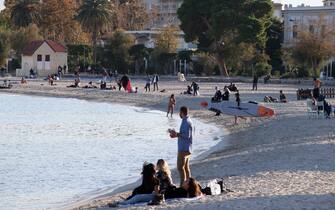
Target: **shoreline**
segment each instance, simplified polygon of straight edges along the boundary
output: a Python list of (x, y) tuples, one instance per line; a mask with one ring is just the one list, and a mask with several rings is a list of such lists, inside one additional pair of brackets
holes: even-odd
[[(223, 141), (218, 142), (218, 151), (208, 151), (207, 155), (200, 160), (191, 163), (192, 173), (195, 174), (195, 178), (201, 181), (223, 177), (226, 184), (234, 193), (213, 198), (208, 196), (201, 201), (195, 202), (188, 206), (183, 203), (176, 203), (162, 206), (158, 208), (209, 209), (246, 207), (250, 209), (266, 209), (266, 205), (273, 201), (275, 207), (283, 206), (283, 201), (292, 205), (294, 209), (300, 209), (304, 206), (311, 207), (316, 204), (323, 209), (328, 209), (329, 206), (335, 206), (335, 177), (335, 165), (328, 160), (335, 156), (332, 152), (335, 145), (335, 134), (329, 124), (334, 123), (334, 118), (327, 122), (321, 120), (317, 122), (306, 119), (305, 114), (305, 102), (295, 100), (295, 89), (299, 87), (295, 85), (267, 85), (261, 86), (260, 91), (255, 93), (249, 90), (250, 84), (241, 83), (242, 98), (248, 100), (256, 98), (259, 102), (264, 94), (274, 94), (280, 89), (284, 89), (290, 100), (290, 104), (268, 104), (277, 110), (277, 117), (270, 119), (252, 119), (245, 123), (243, 122), (237, 126), (233, 125), (230, 117), (215, 118), (211, 112), (200, 109), (192, 109), (202, 100), (211, 96), (215, 83), (200, 83), (202, 96), (198, 97), (188, 97), (177, 94), (177, 103), (192, 107), (191, 116), (205, 123), (214, 124), (221, 129), (226, 129), (226, 148), (222, 149)], [(50, 87), (37, 84), (27, 87), (9, 90), (3, 92), (18, 94), (27, 94), (51, 97), (74, 98), (91, 101), (124, 104), (139, 107), (165, 111), (166, 100), (169, 94), (164, 93), (136, 94), (121, 93), (116, 91), (106, 92), (99, 90), (87, 91), (80, 89), (72, 90), (63, 88), (67, 82), (62, 82), (60, 86)], [(64, 206), (64, 209), (81, 209), (97, 207), (103, 207), (106, 202), (120, 199), (119, 194), (134, 186), (133, 183), (116, 189), (114, 193), (106, 194), (90, 199), (86, 202), (78, 205)], [(175, 92), (182, 90), (186, 83), (182, 83), (171, 81), (163, 82), (162, 86)], [(299, 182), (295, 177), (306, 180), (307, 184)], [(284, 182), (290, 185), (294, 189), (286, 189)], [(306, 185), (316, 188), (304, 191)], [(259, 202), (268, 197), (263, 207)], [(328, 145), (328, 149), (320, 150), (323, 145)], [(295, 196), (304, 196), (298, 201)], [(141, 209), (141, 207), (135, 206), (130, 209)], [(142, 84), (142, 81), (135, 81), (135, 84)], [(301, 151), (297, 146), (307, 148)], [(316, 201), (309, 202), (310, 196)], [(309, 146), (316, 147), (312, 152)], [(298, 161), (308, 159), (307, 163)], [(318, 199), (317, 195), (325, 195)], [(318, 182), (320, 186), (313, 186)], [(241, 204), (235, 201), (241, 200)]]
[[(137, 180), (128, 184), (118, 186), (114, 188), (110, 187), (86, 193), (78, 196), (83, 197), (75, 201), (65, 205), (59, 209), (65, 210), (78, 209), (90, 205), (90, 203), (94, 202), (98, 199), (103, 199), (106, 197), (115, 196), (129, 191), (136, 187), (141, 179)], [(129, 107), (148, 109), (149, 111), (152, 107), (151, 106), (135, 105), (132, 103), (128, 103), (118, 102), (114, 103), (109, 101), (103, 100), (98, 100), (94, 98), (86, 97), (82, 97), (70, 94), (71, 95), (61, 94), (55, 94), (51, 92), (25, 92), (17, 91), (7, 90), (1, 93), (5, 94), (22, 95), (36, 97), (43, 97), (56, 98), (69, 99), (84, 100), (89, 102), (113, 104), (131, 106)], [(216, 151), (223, 150), (225, 146), (218, 148), (214, 148), (221, 142), (228, 139), (230, 134), (230, 131), (223, 127), (221, 127), (220, 136), (218, 142), (213, 146), (207, 150), (192, 158), (192, 164), (197, 162), (202, 161), (208, 156)], [(220, 126), (214, 123), (209, 124), (215, 127), (219, 130)], [(193, 118), (204, 123), (204, 119), (197, 117)], [(177, 168), (171, 168), (172, 173), (177, 173)], [(154, 110), (160, 111), (164, 114), (165, 109), (151, 109)], [(176, 175), (174, 178), (177, 179)]]

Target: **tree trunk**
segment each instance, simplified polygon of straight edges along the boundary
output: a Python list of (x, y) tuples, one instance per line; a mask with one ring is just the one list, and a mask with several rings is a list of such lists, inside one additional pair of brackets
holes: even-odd
[(95, 65), (97, 61), (97, 54), (96, 50), (97, 40), (97, 33), (96, 31), (98, 30), (94, 30), (92, 36), (93, 53), (93, 60)]
[(216, 59), (220, 70), (220, 74), (222, 75), (226, 75), (224, 76), (229, 77), (229, 75), (225, 62), (224, 58), (220, 57), (222, 56), (216, 55)]

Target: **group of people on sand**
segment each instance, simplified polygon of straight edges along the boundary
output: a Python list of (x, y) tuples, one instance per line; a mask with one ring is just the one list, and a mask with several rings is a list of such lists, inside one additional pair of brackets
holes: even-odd
[(187, 86), (187, 90), (180, 94), (188, 95), (199, 96), (200, 94), (199, 90), (200, 90), (199, 84), (194, 81), (191, 83), (192, 84)]
[(144, 88), (145, 90), (145, 92), (150, 92), (151, 90), (151, 85), (153, 85), (153, 91), (159, 90), (158, 84), (159, 80), (159, 78), (158, 74), (154, 74), (152, 77), (149, 75), (147, 75), (146, 83)]
[(279, 99), (271, 96), (265, 96), (264, 98), (264, 102), (269, 103), (287, 103), (288, 101), (286, 96), (281, 89), (279, 92)]
[(204, 194), (219, 194), (224, 191), (222, 179), (221, 181), (216, 181), (216, 189), (220, 192), (214, 192), (213, 186), (209, 186), (203, 189), (198, 182), (191, 176), (190, 164), (190, 160), (192, 152), (193, 134), (194, 127), (192, 121), (189, 116), (189, 111), (187, 107), (181, 107), (179, 114), (182, 120), (179, 132), (177, 132), (173, 129), (169, 129), (170, 138), (177, 139), (178, 148), (177, 163), (177, 167), (180, 177), (180, 182), (178, 186), (174, 184), (168, 164), (165, 160), (161, 159), (158, 160), (156, 165), (149, 163), (144, 163), (142, 170), (142, 182), (140, 186), (136, 187), (128, 198), (123, 201), (109, 204), (110, 207), (116, 207), (120, 205), (128, 205), (147, 202), (150, 205), (160, 205), (165, 199), (184, 198), (193, 198), (202, 196)]

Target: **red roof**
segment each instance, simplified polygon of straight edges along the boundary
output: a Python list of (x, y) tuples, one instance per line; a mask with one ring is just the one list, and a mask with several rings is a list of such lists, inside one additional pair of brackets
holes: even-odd
[(51, 40), (44, 40), (42, 41), (32, 41), (29, 45), (25, 47), (22, 53), (24, 55), (33, 55), (38, 48), (45, 42), (47, 43), (54, 52), (67, 52), (67, 48), (61, 44)]

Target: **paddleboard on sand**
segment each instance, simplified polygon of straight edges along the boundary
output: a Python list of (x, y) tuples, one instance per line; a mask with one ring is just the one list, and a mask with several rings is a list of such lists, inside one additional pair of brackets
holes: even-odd
[(255, 102), (241, 103), (240, 102), (240, 106), (237, 106), (237, 102), (233, 101), (223, 101), (221, 102), (214, 103), (202, 102), (201, 105), (202, 107), (207, 108), (211, 111), (216, 112), (217, 112), (228, 115), (243, 117), (270, 117), (275, 115), (275, 111), (272, 109), (262, 106)]

